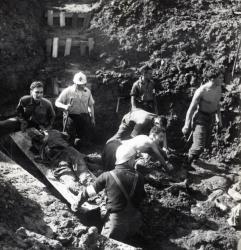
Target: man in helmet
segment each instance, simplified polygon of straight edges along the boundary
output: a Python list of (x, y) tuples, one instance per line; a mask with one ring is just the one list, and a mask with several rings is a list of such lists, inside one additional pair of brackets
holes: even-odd
[(55, 102), (55, 106), (63, 110), (63, 119), (64, 127), (66, 127), (66, 131), (69, 135), (72, 142), (74, 142), (75, 138), (83, 138), (88, 140), (86, 141), (91, 141), (91, 136), (93, 133), (93, 128), (95, 125), (94, 102), (92, 95), (90, 90), (86, 87), (87, 81), (86, 75), (82, 72), (77, 72), (74, 76), (73, 80), (74, 84), (64, 89)]
[(93, 185), (89, 186), (79, 193), (77, 201), (71, 205), (72, 211), (77, 211), (80, 206), (89, 198), (94, 196), (105, 188), (107, 197), (107, 208), (108, 212), (106, 218), (101, 234), (119, 241), (125, 241), (127, 237), (131, 236), (138, 232), (142, 223), (142, 217), (139, 210), (141, 203), (145, 196), (144, 183), (144, 177), (134, 169), (135, 158), (137, 151), (132, 147), (128, 148), (122, 144), (116, 151), (116, 156), (115, 169), (111, 171), (105, 172), (98, 177)]

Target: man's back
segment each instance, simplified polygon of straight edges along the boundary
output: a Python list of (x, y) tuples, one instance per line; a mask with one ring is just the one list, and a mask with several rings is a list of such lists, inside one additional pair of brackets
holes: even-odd
[[(117, 212), (123, 210), (127, 204), (127, 201), (124, 195), (114, 179), (108, 171), (98, 177), (94, 185), (94, 188), (97, 193), (105, 188), (107, 194), (108, 200), (107, 205), (109, 212)], [(124, 164), (120, 164), (122, 165), (117, 165), (113, 171), (116, 175), (122, 184), (128, 194), (130, 194), (133, 184), (134, 179), (136, 173), (138, 176), (138, 178), (135, 190), (131, 199), (135, 207), (138, 207), (140, 203), (143, 199), (145, 195), (144, 186), (144, 180), (143, 176)]]
[(146, 135), (139, 135), (131, 139), (122, 141), (122, 145), (126, 146), (128, 148), (132, 148), (136, 150), (136, 151), (145, 152), (150, 149), (152, 144), (152, 140)]
[(134, 122), (136, 123), (134, 124), (144, 124), (149, 122), (152, 121), (152, 120), (156, 115), (152, 113), (146, 111), (142, 109), (137, 109), (139, 108), (135, 109), (129, 113), (128, 113), (130, 117), (130, 120)]

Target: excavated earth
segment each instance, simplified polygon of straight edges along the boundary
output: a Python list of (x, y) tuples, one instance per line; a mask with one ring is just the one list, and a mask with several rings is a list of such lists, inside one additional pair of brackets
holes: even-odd
[[(1, 39), (0, 76), (2, 90), (0, 96), (0, 119), (14, 114), (14, 108), (19, 97), (28, 90), (29, 83), (34, 79), (40, 79), (47, 81), (50, 76), (60, 75), (62, 81), (69, 81), (72, 76), (64, 71), (81, 69), (86, 72), (92, 85), (92, 90), (96, 103), (96, 143), (83, 151), (95, 160), (99, 157), (105, 141), (115, 132), (122, 116), (129, 108), (129, 100), (127, 94), (133, 82), (138, 76), (138, 69), (145, 63), (149, 63), (153, 68), (153, 76), (158, 85), (158, 113), (168, 116), (168, 143), (171, 149), (170, 161), (175, 169), (167, 175), (157, 164), (152, 163), (138, 169), (146, 178), (145, 188), (148, 193), (141, 210), (144, 218), (144, 224), (139, 235), (127, 241), (131, 245), (145, 249), (182, 250), (229, 250), (236, 249), (237, 240), (241, 237), (239, 226), (233, 227), (227, 223), (232, 208), (240, 203), (228, 195), (229, 188), (240, 181), (240, 159), (241, 155), (240, 136), (240, 80), (241, 72), (239, 60), (232, 78), (231, 74), (239, 39), (240, 17), (237, 13), (241, 10), (240, 2), (232, 0), (222, 1), (192, 0), (188, 1), (168, 0), (157, 1), (151, 0), (136, 1), (132, 0), (112, 1), (103, 0), (93, 14), (89, 31), (97, 43), (91, 58), (60, 58), (46, 61), (43, 44), (46, 33), (43, 19), (44, 13), (44, 4), (60, 4), (86, 3), (95, 1), (44, 1), (40, 3), (34, 0), (29, 1), (3, 0), (0, 7)], [(85, 222), (77, 215), (72, 213), (67, 205), (42, 178), (36, 179), (2, 153), (0, 157), (0, 176), (1, 180), (0, 197), (0, 249), (76, 249), (87, 235), (89, 224)], [(181, 167), (183, 159), (181, 155), (186, 149), (181, 133), (186, 111), (196, 88), (205, 81), (205, 71), (212, 63), (224, 69), (223, 99), (221, 104), (224, 127), (221, 131), (213, 133), (213, 144), (193, 166), (193, 170), (188, 172)], [(97, 244), (96, 249), (119, 249), (116, 245), (101, 241)], [(119, 112), (115, 113), (116, 109), (117, 94), (127, 98), (120, 102)], [(7, 152), (10, 157), (12, 152)]]

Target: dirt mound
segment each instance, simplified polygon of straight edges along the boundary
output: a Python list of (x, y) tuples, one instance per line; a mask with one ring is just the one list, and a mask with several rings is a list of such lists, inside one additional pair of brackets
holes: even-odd
[[(158, 100), (159, 113), (169, 116), (169, 135), (171, 147), (182, 146), (181, 135), (175, 132), (180, 131), (184, 122), (185, 114), (193, 94), (196, 88), (206, 81), (206, 70), (213, 65), (224, 68), (225, 76), (223, 90), (222, 112), (224, 124), (224, 130), (216, 136), (218, 141), (214, 145), (213, 154), (221, 157), (231, 152), (228, 148), (236, 148), (234, 153), (228, 158), (237, 159), (240, 154), (240, 142), (237, 138), (240, 134), (240, 118), (239, 114), (240, 98), (239, 92), (240, 74), (240, 66), (236, 66), (236, 74), (232, 80), (231, 74), (239, 38), (238, 30), (239, 24), (239, 17), (234, 12), (240, 8), (236, 1), (183, 1), (156, 1), (152, 0), (138, 1), (131, 0), (119, 1), (104, 1), (101, 9), (94, 15), (91, 28), (98, 31), (104, 36), (108, 38), (102, 45), (106, 52), (101, 58), (108, 69), (116, 66), (112, 74), (118, 76), (119, 71), (123, 73), (129, 71), (133, 74), (128, 78), (120, 76), (115, 83), (120, 85), (127, 82), (131, 86), (137, 76), (136, 71), (143, 63), (147, 63), (153, 67), (153, 76), (159, 87)], [(109, 75), (108, 70), (105, 75), (103, 72), (103, 83), (108, 82), (105, 77)], [(109, 81), (111, 87), (114, 78), (111, 76)]]
[(0, 13), (1, 31), (1, 42), (0, 46), (1, 52), (0, 62), (1, 68), (0, 72), (1, 92), (6, 94), (1, 95), (1, 107), (5, 104), (5, 109), (1, 109), (1, 113), (2, 115), (11, 113), (11, 108), (6, 111), (6, 104), (17, 105), (12, 103), (12, 99), (17, 99), (19, 91), (25, 89), (32, 79), (36, 70), (44, 59), (44, 53), (43, 49), (44, 41), (44, 37), (41, 31), (42, 5), (37, 0), (23, 1), (10, 0), (12, 1), (1, 1)]

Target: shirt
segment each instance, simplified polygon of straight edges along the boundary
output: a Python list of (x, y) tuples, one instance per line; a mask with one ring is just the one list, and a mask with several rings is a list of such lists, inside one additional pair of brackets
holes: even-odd
[(41, 99), (40, 102), (35, 102), (31, 95), (26, 95), (21, 98), (17, 106), (17, 114), (19, 117), (24, 119), (32, 123), (34, 127), (35, 125), (37, 128), (40, 124), (41, 125), (45, 127), (48, 127), (53, 121), (55, 117), (55, 112), (53, 108), (52, 103), (48, 100), (44, 98)]
[(153, 96), (154, 82), (149, 80), (150, 81), (143, 81), (142, 78), (139, 78), (133, 85), (130, 94), (131, 96), (135, 96), (135, 99), (140, 102), (145, 101), (153, 101)]
[[(96, 192), (97, 193), (104, 189), (106, 190), (107, 198), (107, 208), (109, 212), (116, 212), (121, 211), (127, 206), (127, 201), (124, 195), (114, 179), (109, 172), (105, 172), (99, 176), (96, 180), (93, 186)], [(128, 194), (130, 193), (133, 185), (134, 178), (136, 173), (138, 174), (138, 178), (135, 190), (132, 197), (130, 199), (134, 207), (139, 208), (141, 201), (145, 198), (144, 182), (144, 178), (141, 174), (136, 172), (134, 169), (129, 167), (124, 164), (120, 164), (122, 165), (117, 165), (113, 171), (117, 176), (120, 181)]]
[(133, 127), (136, 131), (134, 132), (133, 136), (135, 136), (139, 134), (148, 134), (151, 128), (154, 124), (153, 125), (153, 120), (157, 115), (146, 111), (142, 109), (136, 109), (128, 113), (124, 116), (122, 120), (122, 124)]
[(76, 85), (71, 85), (62, 91), (62, 92), (58, 98), (58, 101), (66, 105), (70, 103), (72, 98), (72, 105), (69, 110), (70, 115), (71, 114), (74, 114), (89, 113), (88, 108), (89, 107), (93, 105), (94, 105), (94, 100), (92, 96), (91, 91), (86, 87), (82, 90), (78, 90), (76, 87)]

